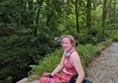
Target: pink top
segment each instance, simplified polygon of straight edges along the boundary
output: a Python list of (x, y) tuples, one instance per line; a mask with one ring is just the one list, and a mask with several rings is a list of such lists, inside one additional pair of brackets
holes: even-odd
[(77, 72), (75, 68), (72, 64), (70, 60), (70, 57), (74, 50), (70, 53), (70, 54), (68, 58), (67, 57), (67, 61), (65, 57), (64, 62), (64, 69), (68, 72), (74, 74), (78, 73)]

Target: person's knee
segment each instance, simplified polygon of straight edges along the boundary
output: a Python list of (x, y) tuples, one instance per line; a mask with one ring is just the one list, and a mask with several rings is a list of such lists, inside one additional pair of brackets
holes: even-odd
[(39, 80), (40, 83), (44, 83), (44, 81), (48, 78), (44, 77), (41, 77)]

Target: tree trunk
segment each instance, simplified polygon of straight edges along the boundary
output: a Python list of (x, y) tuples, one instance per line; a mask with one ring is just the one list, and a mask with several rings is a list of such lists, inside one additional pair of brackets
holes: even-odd
[(87, 0), (87, 28), (89, 32), (91, 28), (91, 0)]
[[(33, 31), (34, 31), (34, 36), (37, 36), (37, 30), (39, 19), (40, 14), (39, 16), (40, 12), (40, 10), (39, 8), (37, 13), (36, 20), (36, 24)], [(44, 0), (39, 0), (38, 2), (38, 6), (39, 4), (41, 6)]]
[(110, 0), (109, 11), (109, 19), (111, 17), (112, 7), (112, 0)]
[(115, 18), (116, 8), (116, 3), (114, 1), (114, 16)]
[(51, 18), (53, 15), (53, 11), (52, 11), (48, 14), (47, 19), (46, 26), (49, 26), (49, 21), (50, 23)]
[(78, 0), (76, 0), (75, 3), (75, 7), (76, 19), (76, 27), (78, 34), (80, 31), (79, 23), (78, 14)]
[[(32, 29), (33, 27), (32, 28), (33, 22), (34, 18), (33, 20), (33, 13), (35, 12), (30, 12), (32, 13), (28, 14), (27, 19), (28, 24), (27, 22), (28, 25), (26, 25)], [(28, 7), (29, 5), (28, 9), (29, 13), (30, 11), (34, 11), (33, 8), (33, 0), (29, 0), (28, 3)]]
[[(23, 23), (23, 18), (22, 20), (23, 16), (21, 10), (19, 14), (18, 25), (17, 24), (18, 28), (23, 24), (22, 21)], [(23, 9), (23, 4), (24, 4), (23, 0), (20, 0), (20, 9)]]
[(107, 0), (104, 0), (103, 4), (103, 8), (102, 17), (102, 25), (101, 26), (103, 31), (102, 32), (104, 35), (105, 31), (105, 22), (107, 14)]

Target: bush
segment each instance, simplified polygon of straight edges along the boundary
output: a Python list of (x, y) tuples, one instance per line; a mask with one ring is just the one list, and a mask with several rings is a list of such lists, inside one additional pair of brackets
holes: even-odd
[(114, 42), (118, 41), (118, 32), (113, 34), (112, 33), (111, 38), (114, 40), (112, 41), (116, 41)]
[[(40, 36), (36, 37), (35, 37), (31, 35), (15, 35), (14, 33), (14, 35), (7, 37), (5, 36), (0, 38), (0, 70), (1, 68), (0, 75), (0, 79), (3, 79), (7, 77), (8, 76), (17, 76), (19, 77), (21, 73), (21, 71), (23, 72), (24, 76), (28, 75), (26, 73), (30, 70), (32, 69), (29, 66), (29, 65), (34, 64), (38, 64), (38, 62), (42, 57), (48, 53), (50, 53), (54, 50), (55, 50), (54, 48), (56, 44), (54, 40), (51, 38), (45, 37), (41, 37), (40, 39)], [(3, 69), (7, 68), (6, 69), (6, 70)], [(18, 72), (19, 70), (20, 72), (20, 73)]]
[(29, 75), (34, 75), (39, 76), (43, 74), (45, 72), (49, 72), (53, 71), (53, 70), (59, 63), (62, 56), (62, 50), (56, 50), (56, 51), (50, 54), (48, 54), (41, 60), (40, 60), (38, 65), (30, 65), (31, 68), (32, 66), (32, 71), (29, 72)]

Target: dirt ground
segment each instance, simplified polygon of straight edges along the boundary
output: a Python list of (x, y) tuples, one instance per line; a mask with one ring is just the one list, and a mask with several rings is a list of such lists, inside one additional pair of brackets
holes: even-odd
[(89, 73), (88, 79), (92, 81), (94, 83), (118, 83), (118, 43), (112, 43), (110, 47), (109, 47), (101, 53), (101, 55), (89, 64), (89, 69), (88, 67)]

